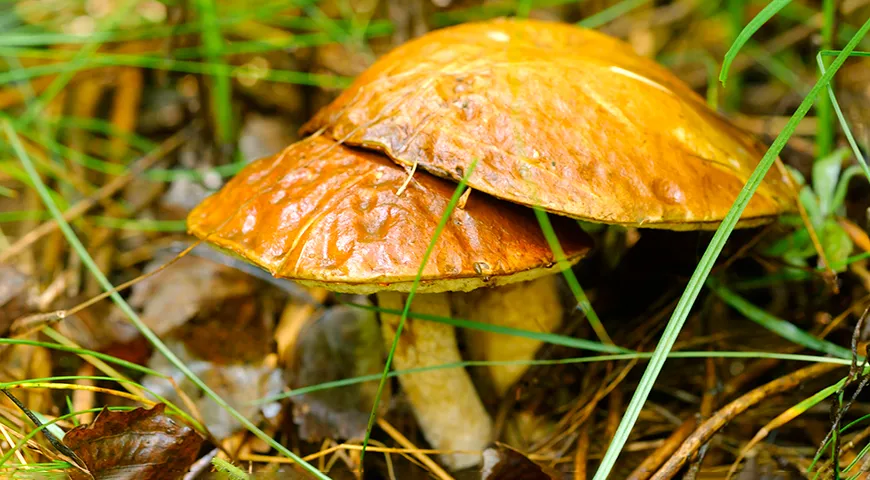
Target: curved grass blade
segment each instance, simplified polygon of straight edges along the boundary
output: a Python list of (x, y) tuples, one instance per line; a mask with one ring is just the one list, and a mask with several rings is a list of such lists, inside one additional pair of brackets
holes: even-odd
[(743, 29), (739, 34), (726, 53), (723, 62), (719, 75), (719, 79), (723, 86), (725, 86), (731, 64), (738, 54), (740, 50), (759, 28), (783, 8), (791, 2), (791, 0), (773, 0), (752, 19)]
[(870, 19), (868, 19), (831, 64), (830, 68), (820, 78), (799, 106), (763, 157), (743, 188), (723, 221), (717, 230), (694, 272), (668, 323), (656, 348), (655, 353), (642, 377), (593, 480), (605, 480), (609, 475), (633, 427), (663, 365), (703, 285), (730, 234), (747, 204), (799, 123), (804, 118), (818, 95), (831, 81), (834, 75), (857, 45), (870, 29)]
[(32, 162), (23, 148), (10, 122), (6, 119), (2, 124), (6, 135), (19, 157), (25, 169), (30, 176), (41, 199), (54, 218), (67, 240), (80, 257), (82, 261), (106, 291), (112, 291), (110, 297), (146, 339), (194, 384), (252, 433), (282, 454), (295, 461), (303, 468), (321, 480), (331, 480), (327, 476), (261, 430), (252, 422), (236, 410), (209, 387), (163, 343), (160, 339), (139, 317), (126, 301), (118, 293), (113, 291), (114, 287), (101, 271), (67, 222), (63, 218), (63, 214), (52, 200), (48, 190), (36, 171)]
[[(829, 84), (827, 87), (827, 91), (831, 104), (854, 155), (867, 179), (870, 181), (870, 169), (862, 152), (857, 143), (837, 100), (833, 87)], [(818, 53), (816, 58), (820, 71), (824, 74), (826, 70), (822, 57), (832, 54), (836, 54), (840, 52), (835, 50), (823, 50)], [(870, 52), (856, 52), (852, 51), (849, 56), (870, 56)], [(841, 197), (846, 195), (844, 190)], [(840, 197), (840, 192), (837, 192), (837, 196)]]
[(723, 285), (716, 278), (709, 278), (706, 286), (727, 304), (754, 322), (780, 336), (803, 347), (832, 355), (841, 358), (848, 359), (852, 358), (852, 352), (848, 349), (815, 337), (803, 330), (796, 327), (789, 322), (776, 317), (756, 306)]

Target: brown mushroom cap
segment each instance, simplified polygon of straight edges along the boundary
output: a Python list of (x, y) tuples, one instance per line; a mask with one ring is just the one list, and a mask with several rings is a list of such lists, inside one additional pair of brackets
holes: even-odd
[[(468, 183), (475, 189), (519, 204), (539, 206), (552, 212), (594, 222), (675, 229), (716, 228), (764, 153), (765, 147), (706, 106), (705, 101), (665, 68), (632, 52), (629, 45), (600, 33), (570, 25), (533, 20), (501, 19), (436, 30), (399, 47), (377, 61), (331, 104), (323, 109), (302, 128), (304, 133), (321, 129), (338, 141), (383, 151), (401, 165), (417, 165), (434, 174), (454, 180), (460, 179), (473, 158), (480, 160)], [(794, 207), (793, 197), (781, 172), (771, 171), (745, 210), (740, 226), (756, 225)]]
[[(417, 173), (402, 195), (396, 193), (409, 174), (381, 155), (349, 148), (320, 135), (292, 144), (280, 154), (253, 162), (188, 215), (188, 231), (200, 238), (237, 253), (276, 276), (328, 287), (332, 291), (366, 293), (385, 290), (408, 291), (418, 272), (426, 250), (457, 186), (424, 173)], [(424, 271), (417, 292), (464, 291), (528, 280), (556, 271), (555, 258), (534, 215), (529, 210), (474, 191), (463, 209), (456, 208), (442, 231)], [(572, 220), (552, 218), (568, 261), (577, 262), (589, 249), (592, 241)]]

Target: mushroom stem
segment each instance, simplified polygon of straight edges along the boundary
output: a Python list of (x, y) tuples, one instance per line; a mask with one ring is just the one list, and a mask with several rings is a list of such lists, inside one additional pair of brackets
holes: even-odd
[[(481, 452), (491, 442), (492, 422), (479, 397), (470, 376), (464, 368), (450, 368), (403, 375), (399, 376), (399, 381), (427, 441), (434, 448), (441, 450), (459, 450)], [(394, 368), (400, 370), (440, 365), (462, 361), (453, 326), (435, 322), (408, 318), (401, 334), (393, 359)], [(412, 308), (413, 312), (446, 317), (451, 317), (449, 294), (444, 293), (419, 294), (414, 297)], [(481, 453), (448, 453), (440, 456), (441, 461), (452, 470), (478, 466), (482, 460)], [(396, 292), (378, 292), (377, 297), (380, 307), (396, 310), (403, 310), (407, 295)], [(397, 315), (382, 313), (382, 331), (385, 341), (392, 342), (400, 319)]]
[[(534, 280), (460, 294), (454, 294), (453, 301), (458, 317), (511, 328), (550, 333), (558, 329), (563, 317), (563, 308), (558, 296), (556, 275), (548, 275)], [(475, 360), (500, 361), (521, 361), (533, 359), (542, 342), (538, 340), (470, 329), (465, 332), (471, 355)], [(488, 368), (495, 392), (500, 398), (524, 374), (529, 365), (494, 365)]]

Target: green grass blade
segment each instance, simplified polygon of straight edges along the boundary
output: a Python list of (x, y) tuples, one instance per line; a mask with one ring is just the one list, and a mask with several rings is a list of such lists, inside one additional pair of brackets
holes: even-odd
[(776, 317), (756, 306), (723, 285), (716, 278), (709, 278), (706, 286), (727, 304), (754, 322), (788, 340), (806, 348), (836, 356), (840, 358), (848, 359), (852, 357), (852, 352), (848, 349), (824, 340), (819, 339), (796, 327), (791, 323)]
[[(413, 312), (409, 315), (413, 318), (447, 324), (457, 328), (469, 329), (519, 337), (531, 339), (550, 344), (597, 352), (614, 353), (625, 353), (632, 352), (632, 350), (616, 346), (558, 334), (512, 328), (499, 325), (450, 317), (451, 318), (434, 315)], [(387, 313), (395, 315), (401, 315), (403, 311), (349, 302), (341, 302), (344, 304), (355, 308), (382, 313)]]
[[(4, 72), (0, 72), (0, 85), (12, 82), (27, 80), (36, 77), (67, 72), (74, 69), (78, 71), (100, 67), (128, 66), (185, 73), (238, 78), (248, 75), (244, 68), (231, 66), (223, 63), (217, 63), (177, 60), (151, 55), (143, 55), (104, 53), (96, 53), (81, 65), (74, 66), (65, 61), (69, 58), (68, 52), (56, 51), (27, 50), (11, 53), (30, 58), (44, 58), (62, 60), (60, 62)], [(330, 88), (345, 88), (352, 82), (351, 78), (341, 76), (275, 69), (271, 69), (263, 75), (261, 80)], [(0, 55), (11, 54), (0, 47)]]
[(747, 24), (737, 36), (725, 55), (719, 77), (720, 82), (725, 86), (731, 64), (736, 57), (743, 46), (754, 34), (759, 28), (784, 7), (789, 4), (791, 0), (773, 0)]
[(408, 294), (406, 302), (394, 335), (394, 339), (385, 362), (384, 370), (379, 383), (368, 422), (360, 456), (360, 465), (364, 464), (363, 459), (369, 441), (376, 417), (377, 410), (389, 372), (390, 367), (404, 326), (408, 317), (412, 301), (421, 280), (422, 274), (436, 243), (466, 188), (467, 182), (477, 165), (477, 158), (471, 162), (456, 188), (436, 228), (432, 238), (425, 252), (416, 276)]
[(544, 235), (555, 257), (560, 270), (565, 278), (568, 285), (580, 309), (586, 316), (587, 320), (601, 342), (607, 345), (613, 345), (613, 341), (606, 331), (600, 319), (597, 315), (574, 273), (566, 259), (567, 258), (559, 242), (558, 238), (546, 212), (541, 209), (536, 207), (534, 212)]
[[(860, 166), (866, 177), (870, 182), (870, 169), (864, 156), (856, 141), (852, 132), (837, 100), (833, 87), (829, 84), (827, 87), (827, 91), (831, 104), (854, 155), (858, 161)], [(826, 53), (837, 53), (840, 51), (828, 51), (820, 51), (817, 57), (817, 63), (823, 75), (827, 71), (822, 58)], [(852, 52), (849, 56), (861, 56), (870, 55), (870, 52)], [(845, 191), (842, 195), (845, 196)]]
[(609, 475), (633, 427), (663, 365), (702, 287), (731, 232), (750, 199), (801, 120), (805, 117), (819, 93), (830, 83), (834, 74), (842, 65), (861, 39), (865, 36), (870, 28), (869, 18), (832, 63), (829, 70), (825, 72), (799, 106), (763, 157), (743, 188), (723, 221), (717, 230), (694, 272), (656, 348), (655, 353), (642, 377), (593, 480), (605, 480)]
[[(217, 394), (180, 360), (138, 316), (132, 308), (117, 292), (113, 292), (110, 297), (146, 339), (194, 384), (252, 433), (282, 454), (295, 461), (318, 479), (329, 480), (329, 477), (299, 457), (261, 430), (252, 422), (236, 410)], [(33, 164), (22, 145), (10, 122), (6, 119), (2, 124), (6, 135), (18, 155), (21, 162), (31, 179), (41, 199), (54, 218), (67, 240), (86, 266), (106, 291), (113, 291), (114, 287), (101, 271), (67, 222), (63, 219), (63, 215), (53, 201), (47, 188), (37, 173)]]
[(182, 232), (186, 231), (186, 221), (182, 220), (163, 220), (141, 219), (133, 219), (97, 216), (88, 218), (96, 224), (100, 226), (112, 229), (136, 231), (171, 232)]
[(645, 4), (650, 3), (651, 0), (625, 0), (592, 15), (578, 22), (577, 25), (587, 28), (597, 28), (614, 20)]
[[(207, 60), (212, 64), (221, 65), (225, 64), (223, 57), (224, 41), (217, 20), (217, 9), (214, 0), (196, 0), (194, 3), (198, 12), (202, 28), (202, 39), (205, 47)], [(212, 88), (210, 92), (215, 119), (215, 125), (219, 141), (223, 144), (230, 143), (232, 134), (232, 109), (231, 86), (229, 78), (225, 76), (212, 76), (211, 80)]]
[[(643, 360), (652, 358), (653, 352), (637, 352), (636, 353), (614, 354), (546, 360), (484, 361), (461, 361), (387, 372), (390, 378), (436, 370), (488, 366), (521, 365), (529, 366), (570, 365), (600, 362)], [(786, 354), (757, 351), (742, 352), (730, 351), (719, 352), (711, 351), (684, 351), (668, 353), (668, 359), (703, 359), (707, 358), (750, 359), (769, 358), (790, 361), (817, 363), (829, 363), (847, 366), (851, 364), (851, 360), (828, 357), (794, 354)], [(297, 388), (290, 391), (262, 398), (251, 402), (256, 405), (269, 403), (311, 393), (380, 380), (383, 374), (372, 374), (331, 381)]]
[[(834, 148), (834, 125), (832, 113), (832, 103), (830, 97), (822, 95), (818, 100), (816, 108), (817, 118), (816, 153), (817, 158), (822, 158), (828, 156)], [(836, 22), (836, 2), (833, 0), (823, 0), (822, 4), (823, 22), (821, 28), (822, 50), (829, 50), (834, 48), (834, 41)], [(824, 72), (823, 64), (820, 71)]]

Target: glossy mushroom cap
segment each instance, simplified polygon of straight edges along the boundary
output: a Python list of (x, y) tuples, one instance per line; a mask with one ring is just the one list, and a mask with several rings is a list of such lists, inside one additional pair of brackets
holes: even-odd
[[(381, 58), (346, 90), (305, 125), (302, 132), (321, 130), (338, 141), (383, 151), (401, 165), (415, 164), (436, 175), (457, 181), (474, 158), (480, 159), (468, 185), (497, 197), (592, 222), (676, 229), (717, 228), (766, 149), (750, 136), (707, 107), (703, 99), (662, 66), (633, 53), (629, 45), (597, 32), (564, 24), (530, 20), (502, 19), (436, 30), (399, 47)], [(743, 213), (741, 227), (758, 224), (794, 207), (793, 197), (782, 174), (773, 168)]]
[[(422, 262), (424, 254), (457, 186), (419, 171), (401, 195), (396, 194), (409, 174), (381, 155), (349, 148), (320, 135), (292, 144), (280, 154), (251, 163), (215, 194), (198, 205), (188, 216), (188, 230), (197, 237), (234, 252), (277, 276), (342, 292), (369, 293), (386, 290), (408, 291)], [(472, 192), (464, 208), (456, 208), (440, 235), (423, 272), (418, 292), (464, 291), (527, 280), (557, 271), (556, 260), (533, 213), (528, 209), (489, 197), (479, 192)], [(579, 260), (589, 249), (592, 241), (572, 220), (552, 218), (561, 244), (571, 264)]]

